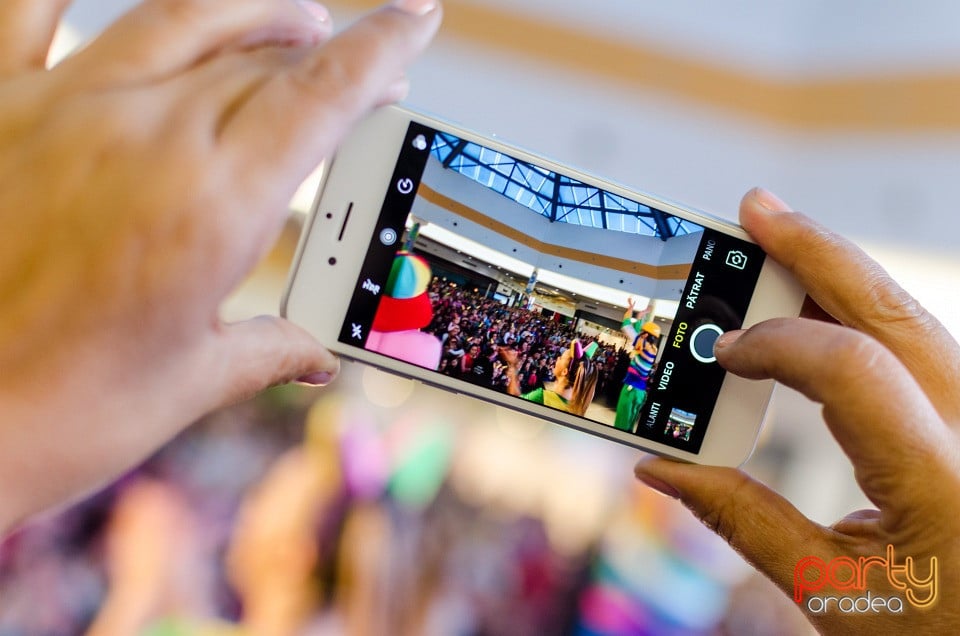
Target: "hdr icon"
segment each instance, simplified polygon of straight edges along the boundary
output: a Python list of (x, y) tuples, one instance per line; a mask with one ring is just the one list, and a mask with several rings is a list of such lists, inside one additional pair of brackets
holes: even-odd
[(375, 296), (379, 294), (381, 290), (381, 286), (376, 284), (368, 278), (364, 281), (362, 285), (362, 289), (366, 290)]

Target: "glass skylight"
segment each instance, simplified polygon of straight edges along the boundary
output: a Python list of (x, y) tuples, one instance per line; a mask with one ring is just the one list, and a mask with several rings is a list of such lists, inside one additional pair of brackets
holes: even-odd
[(703, 227), (688, 221), (682, 220), (631, 200), (599, 189), (446, 133), (437, 132), (431, 152), (445, 167), (455, 171), (555, 222), (559, 222), (657, 237), (666, 241), (669, 237), (702, 231)]

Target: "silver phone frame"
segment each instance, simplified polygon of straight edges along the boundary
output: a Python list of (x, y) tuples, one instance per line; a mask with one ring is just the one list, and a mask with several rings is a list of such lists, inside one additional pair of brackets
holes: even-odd
[[(741, 227), (719, 217), (596, 177), (446, 121), (398, 106), (391, 106), (377, 110), (361, 122), (324, 169), (316, 195), (298, 245), (281, 302), (280, 314), (305, 328), (336, 354), (458, 394), (464, 394), (655, 454), (695, 463), (738, 467), (751, 456), (765, 420), (774, 385), (772, 381), (751, 381), (726, 373), (699, 453), (695, 454), (505, 394), (457, 380), (443, 374), (344, 343), (338, 339), (371, 240), (375, 240), (376, 221), (411, 120), (503, 152), (519, 160), (527, 161), (712, 229), (753, 242)], [(779, 265), (766, 258), (744, 320), (744, 329), (773, 317), (798, 316), (805, 294), (796, 281)], [(335, 240), (341, 226), (347, 200), (353, 205), (349, 225), (343, 230), (343, 241)], [(319, 226), (327, 220), (336, 231), (324, 235)], [(350, 175), (356, 165), (364, 187), (356, 188), (358, 180)], [(327, 293), (310, 294), (308, 290), (320, 288)], [(337, 268), (332, 281), (328, 270)], [(328, 210), (334, 217), (326, 220)]]

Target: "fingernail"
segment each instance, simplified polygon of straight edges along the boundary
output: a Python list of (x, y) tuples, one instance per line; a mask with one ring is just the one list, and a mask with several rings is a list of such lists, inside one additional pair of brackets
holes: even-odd
[(639, 464), (635, 472), (637, 479), (650, 488), (659, 493), (674, 499), (679, 499), (680, 495), (679, 491), (674, 487), (659, 479), (642, 472)]
[(771, 212), (792, 212), (792, 208), (778, 197), (771, 192), (761, 187), (755, 187), (752, 192), (753, 197), (762, 207)]
[(317, 372), (302, 376), (296, 380), (297, 382), (313, 386), (326, 386), (335, 378), (330, 372)]
[(322, 5), (312, 0), (297, 0), (298, 5), (313, 18), (319, 22), (328, 22), (331, 18), (329, 11)]
[(438, 5), (438, 0), (393, 0), (393, 6), (398, 9), (406, 13), (418, 16), (422, 16), (435, 10)]
[(742, 330), (735, 330), (723, 333), (720, 337), (718, 337), (714, 344), (714, 350), (715, 352), (732, 344), (738, 340), (743, 335), (744, 331)]

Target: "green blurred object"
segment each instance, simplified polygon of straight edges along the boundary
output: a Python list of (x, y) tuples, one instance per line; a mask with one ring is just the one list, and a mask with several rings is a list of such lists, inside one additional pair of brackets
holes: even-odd
[(247, 632), (241, 626), (223, 622), (199, 623), (173, 618), (166, 618), (155, 623), (142, 632), (141, 636), (239, 636)]
[(411, 507), (422, 508), (432, 502), (444, 480), (449, 465), (453, 441), (449, 425), (434, 424), (417, 432), (406, 450), (397, 462), (395, 471), (390, 480), (388, 488), (390, 493), (398, 502)]

